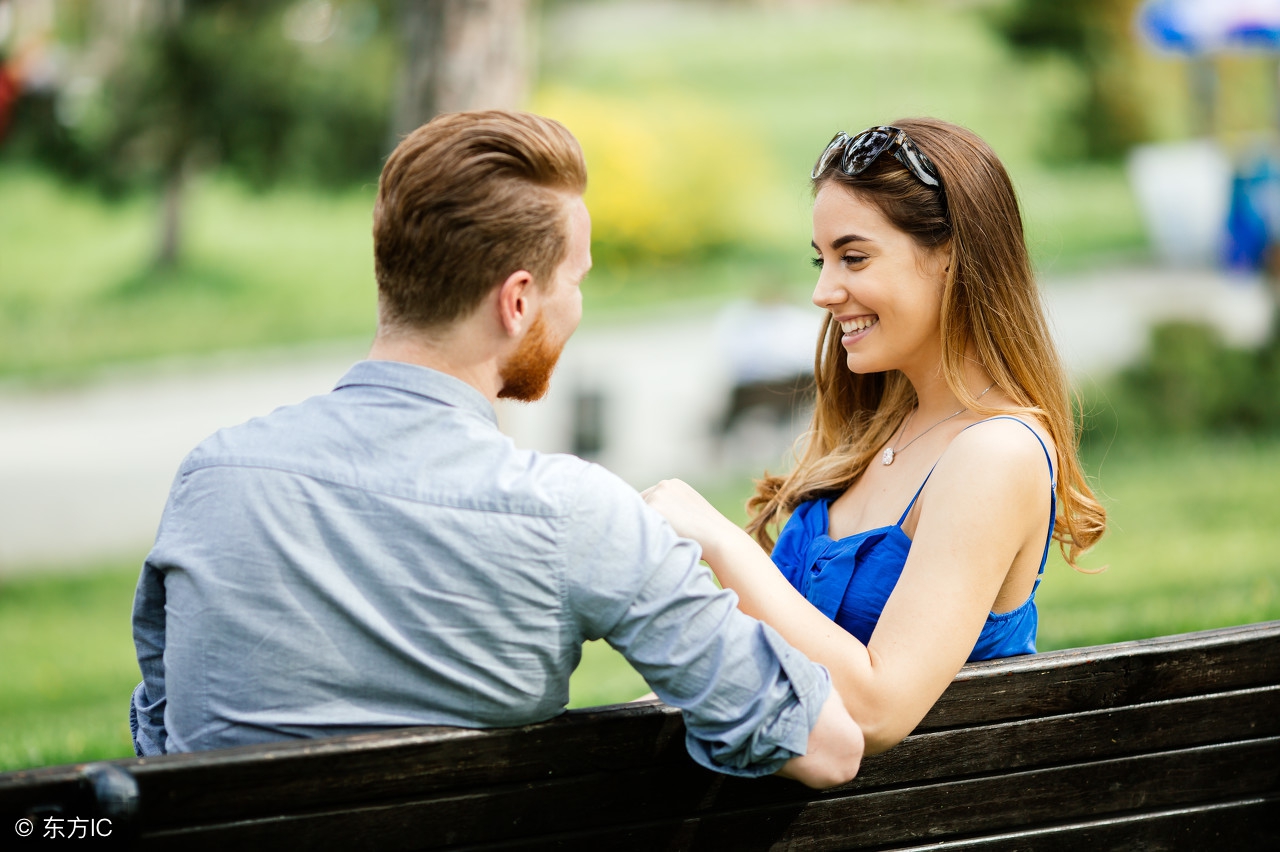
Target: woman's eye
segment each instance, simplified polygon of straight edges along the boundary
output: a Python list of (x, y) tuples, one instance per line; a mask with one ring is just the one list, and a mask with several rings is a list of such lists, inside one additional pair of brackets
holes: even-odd
[(851, 266), (859, 264), (867, 260), (867, 256), (860, 256), (846, 255), (842, 259), (844, 263)]
[(821, 269), (823, 266), (823, 259), (820, 257), (812, 257), (811, 260), (811, 264), (813, 267)]

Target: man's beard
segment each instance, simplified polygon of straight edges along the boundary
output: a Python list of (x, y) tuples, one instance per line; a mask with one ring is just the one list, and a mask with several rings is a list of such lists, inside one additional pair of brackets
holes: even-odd
[(524, 402), (533, 402), (543, 397), (547, 392), (551, 376), (564, 347), (564, 341), (557, 345), (551, 342), (544, 316), (539, 314), (514, 353), (502, 367), (499, 374), (503, 384), (498, 394), (500, 398), (513, 399)]

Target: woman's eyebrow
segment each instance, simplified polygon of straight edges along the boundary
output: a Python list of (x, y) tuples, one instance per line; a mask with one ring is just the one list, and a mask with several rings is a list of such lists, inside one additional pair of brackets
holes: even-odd
[(850, 234), (834, 239), (831, 245), (833, 250), (837, 250), (849, 243), (854, 242), (872, 242), (869, 238), (854, 234)]
[[(869, 238), (854, 234), (849, 234), (836, 239), (832, 242), (831, 246), (832, 250), (838, 250), (849, 243), (854, 242), (871, 242), (873, 241)], [(821, 250), (815, 241), (811, 241), (811, 245), (815, 251), (821, 252)]]

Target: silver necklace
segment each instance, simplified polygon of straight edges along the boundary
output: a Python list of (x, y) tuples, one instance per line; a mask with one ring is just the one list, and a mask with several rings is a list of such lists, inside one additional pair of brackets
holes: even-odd
[[(888, 466), (892, 464), (896, 456), (922, 437), (934, 428), (968, 410), (966, 406), (943, 418), (931, 425), (900, 448), (886, 447), (882, 455), (882, 465)], [(905, 435), (908, 425), (918, 409), (916, 407), (908, 416), (902, 427), (902, 434)], [(980, 399), (994, 386), (994, 381), (975, 398)]]

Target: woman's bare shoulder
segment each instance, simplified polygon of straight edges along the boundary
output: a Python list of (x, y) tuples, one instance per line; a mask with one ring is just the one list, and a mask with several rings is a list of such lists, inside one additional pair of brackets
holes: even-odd
[(1048, 430), (1033, 416), (1008, 414), (993, 416), (975, 423), (960, 432), (947, 449), (939, 465), (941, 474), (951, 472), (969, 478), (987, 479), (993, 476), (1008, 481), (1043, 482), (1050, 469), (1057, 473), (1056, 449)]

